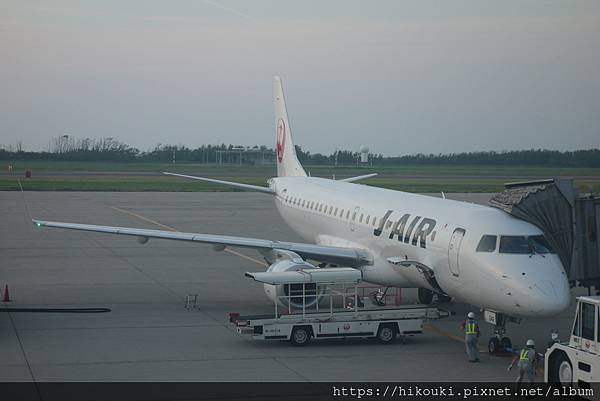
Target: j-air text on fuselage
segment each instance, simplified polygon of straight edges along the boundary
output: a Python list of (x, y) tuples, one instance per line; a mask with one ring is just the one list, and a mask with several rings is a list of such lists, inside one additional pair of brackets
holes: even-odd
[[(479, 307), (484, 313), (485, 320), (495, 325), (495, 334), (488, 344), (493, 351), (503, 344), (510, 344), (510, 338), (504, 337), (506, 321), (556, 315), (568, 306), (570, 297), (567, 277), (562, 264), (539, 228), (495, 208), (421, 195), (354, 184), (358, 180), (368, 178), (374, 174), (335, 180), (308, 176), (297, 159), (280, 78), (276, 77), (274, 83), (276, 152), (277, 176), (269, 180), (266, 187), (172, 173), (165, 174), (221, 184), (271, 195), (284, 221), (307, 242), (285, 242), (252, 238), (92, 225), (34, 220), (35, 225), (41, 226), (135, 236), (144, 244), (150, 238), (190, 241), (213, 245), (214, 250), (222, 250), (226, 247), (254, 248), (269, 262), (268, 273), (276, 276), (289, 271), (314, 269), (324, 266), (350, 267), (360, 270), (363, 280), (383, 286), (416, 287), (430, 300), (433, 293)], [(273, 300), (295, 289), (282, 286), (265, 284), (265, 293)], [(303, 303), (318, 302), (317, 293), (309, 300), (305, 298)]]
[[(407, 244), (411, 243), (414, 247), (418, 245), (422, 248), (426, 248), (426, 239), (428, 235), (436, 236), (434, 230), (436, 223), (435, 219), (423, 218), (420, 216), (416, 216), (412, 219), (405, 232), (405, 227), (411, 216), (411, 215), (407, 213), (402, 215), (402, 217), (392, 224), (388, 238), (393, 239), (396, 235), (398, 241), (401, 241)], [(393, 212), (393, 210), (387, 210), (380, 222), (378, 227), (373, 230), (373, 235), (377, 237), (382, 234), (386, 223)], [(415, 231), (414, 229), (417, 224), (421, 220)], [(410, 239), (414, 231), (411, 242)]]

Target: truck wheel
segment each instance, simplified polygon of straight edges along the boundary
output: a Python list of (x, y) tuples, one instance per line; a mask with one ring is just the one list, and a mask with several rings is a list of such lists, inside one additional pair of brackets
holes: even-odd
[(571, 363), (568, 357), (564, 353), (560, 353), (555, 361), (555, 372), (557, 381), (564, 387), (570, 387), (573, 382), (573, 372)]
[(292, 332), (290, 340), (294, 345), (299, 346), (303, 346), (307, 345), (310, 340), (311, 336), (311, 331), (307, 327), (301, 326), (299, 327), (295, 327)]
[(378, 330), (377, 337), (380, 342), (384, 344), (389, 344), (393, 343), (396, 337), (396, 331), (393, 325), (391, 324), (381, 324)]

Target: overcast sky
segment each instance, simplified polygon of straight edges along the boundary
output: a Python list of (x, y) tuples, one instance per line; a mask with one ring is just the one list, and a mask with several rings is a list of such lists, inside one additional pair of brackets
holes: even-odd
[(180, 144), (195, 147), (205, 143), (264, 144), (271, 146), (275, 143), (272, 96), (272, 75), (282, 76), (295, 143), (313, 152), (331, 153), (335, 148), (356, 149), (365, 143), (374, 152), (387, 155), (532, 148), (569, 149), (600, 147), (600, 1), (592, 0), (355, 1), (215, 0), (163, 1), (148, 0), (50, 1), (0, 0), (0, 146), (23, 141), (26, 150), (45, 149), (51, 138), (65, 134), (83, 138), (109, 136), (145, 150), (159, 143)]

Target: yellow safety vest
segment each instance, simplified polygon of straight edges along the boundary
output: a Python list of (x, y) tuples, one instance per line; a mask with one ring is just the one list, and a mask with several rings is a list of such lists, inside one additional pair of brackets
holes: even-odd
[(466, 326), (466, 334), (477, 334), (476, 327), (478, 326), (474, 323), (467, 323)]
[(529, 361), (529, 351), (531, 350), (526, 349), (522, 349), (520, 355), (520, 360), (522, 361), (526, 360)]

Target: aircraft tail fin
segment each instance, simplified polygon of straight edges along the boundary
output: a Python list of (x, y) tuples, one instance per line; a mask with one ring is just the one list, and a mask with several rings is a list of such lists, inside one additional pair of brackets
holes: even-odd
[(286, 108), (282, 85), (280, 77), (274, 77), (274, 84), (275, 119), (276, 127), (276, 149), (277, 175), (281, 177), (290, 176), (307, 176), (297, 157), (294, 144), (292, 138), (291, 131)]

